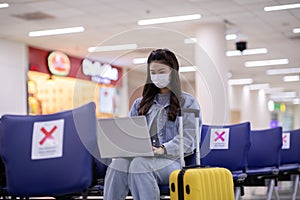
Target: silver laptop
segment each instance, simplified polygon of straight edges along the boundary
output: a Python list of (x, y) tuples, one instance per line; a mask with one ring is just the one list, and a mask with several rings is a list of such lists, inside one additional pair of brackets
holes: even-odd
[(154, 155), (150, 138), (149, 130), (147, 125), (145, 116), (133, 116), (135, 117), (108, 118), (98, 119), (97, 142), (100, 153), (101, 158), (131, 157), (146, 156), (154, 156)]

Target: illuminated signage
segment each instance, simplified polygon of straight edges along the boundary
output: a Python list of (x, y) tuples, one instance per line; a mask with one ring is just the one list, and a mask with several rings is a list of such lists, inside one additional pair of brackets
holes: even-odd
[(70, 68), (70, 61), (67, 55), (66, 54), (59, 51), (54, 51), (50, 53), (48, 57), (48, 66), (50, 71), (53, 75), (66, 76), (69, 74)]
[(83, 59), (82, 64), (82, 70), (84, 75), (86, 75), (91, 76), (91, 80), (95, 82), (109, 84), (111, 80), (115, 81), (118, 80), (118, 72), (117, 68), (113, 68), (110, 64), (101, 64), (101, 63), (96, 61), (92, 61), (88, 59)]

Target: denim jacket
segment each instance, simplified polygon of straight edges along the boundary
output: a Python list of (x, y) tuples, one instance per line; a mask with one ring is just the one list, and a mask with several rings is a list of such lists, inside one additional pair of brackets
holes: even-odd
[[(149, 129), (150, 128), (155, 118), (157, 121), (157, 134), (159, 141), (160, 145), (164, 145), (168, 156), (173, 156), (178, 157), (180, 156), (179, 147), (180, 143), (179, 136), (179, 121), (178, 117), (173, 121), (168, 120), (168, 115), (169, 103), (164, 107), (159, 104), (154, 100), (153, 104), (146, 115), (146, 118)], [(195, 131), (195, 119), (193, 114), (183, 113), (183, 116), (184, 152), (187, 155), (192, 154), (196, 146)], [(191, 95), (187, 93), (183, 92), (182, 95), (184, 102), (182, 108), (189, 108), (196, 109), (200, 110), (200, 107), (196, 99)], [(132, 107), (130, 112), (130, 116), (137, 116), (138, 114), (139, 105), (143, 97), (139, 97), (141, 98), (136, 99)], [(199, 130), (201, 131), (202, 122), (201, 115), (200, 111), (199, 124)]]

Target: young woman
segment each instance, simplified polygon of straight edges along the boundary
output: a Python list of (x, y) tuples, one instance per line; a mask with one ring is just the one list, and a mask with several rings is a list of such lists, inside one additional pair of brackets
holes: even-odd
[[(105, 179), (104, 192), (104, 199), (109, 200), (124, 200), (130, 189), (134, 200), (160, 200), (159, 184), (168, 184), (170, 174), (173, 170), (180, 169), (179, 150), (179, 138), (178, 109), (183, 108), (187, 108), (200, 109), (198, 102), (192, 95), (182, 92), (178, 71), (179, 71), (179, 65), (176, 57), (174, 53), (167, 49), (158, 49), (151, 52), (148, 58), (147, 65), (147, 79), (144, 87), (142, 96), (135, 101), (130, 112), (130, 116), (145, 115), (151, 135), (153, 149), (155, 156), (151, 157), (120, 158), (114, 159), (108, 168)], [(194, 116), (191, 114), (183, 114), (184, 141), (184, 147), (185, 155), (192, 154), (196, 146), (195, 141), (195, 135)], [(202, 125), (200, 117), (200, 126)]]

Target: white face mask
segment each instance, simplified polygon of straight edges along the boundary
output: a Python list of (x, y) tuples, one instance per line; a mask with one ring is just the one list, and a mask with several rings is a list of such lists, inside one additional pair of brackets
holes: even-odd
[(151, 73), (151, 79), (154, 84), (159, 88), (162, 89), (160, 88), (164, 88), (168, 86), (170, 82), (169, 77), (170, 74), (168, 73), (166, 74), (156, 74), (152, 75)]

